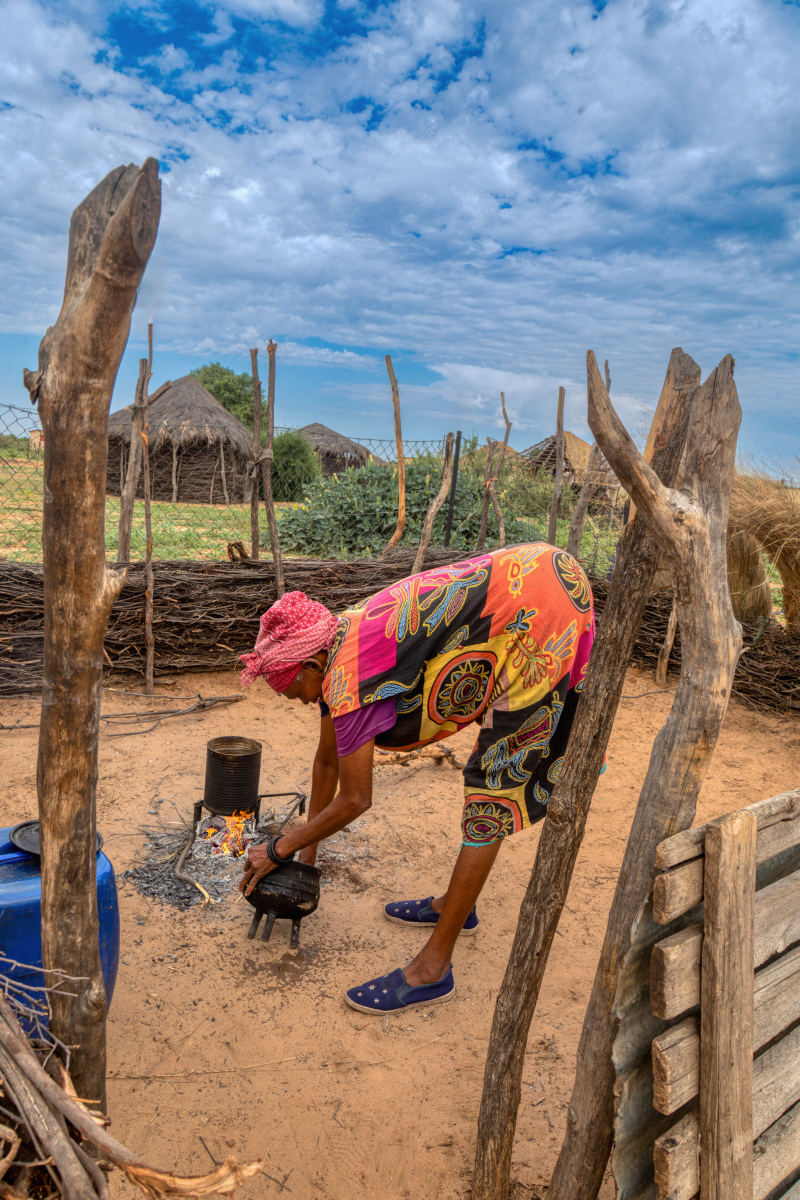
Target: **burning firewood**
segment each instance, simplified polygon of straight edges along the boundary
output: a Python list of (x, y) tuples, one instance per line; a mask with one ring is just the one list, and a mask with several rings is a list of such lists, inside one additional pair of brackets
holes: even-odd
[[(202, 1197), (214, 1194), (230, 1195), (247, 1179), (263, 1169), (261, 1159), (241, 1166), (232, 1155), (208, 1175), (184, 1177), (149, 1166), (107, 1132), (108, 1118), (86, 1106), (93, 1101), (77, 1097), (66, 1066), (57, 1055), (69, 1058), (69, 1051), (49, 1032), (49, 994), (71, 980), (58, 972), (58, 982), (51, 988), (35, 988), (17, 983), (10, 977), (0, 974), (0, 1067), (4, 1096), (4, 1118), (15, 1125), (0, 1125), (0, 1147), (6, 1151), (0, 1159), (0, 1195), (5, 1200), (27, 1200), (30, 1191), (44, 1187), (67, 1200), (108, 1200), (107, 1172), (116, 1167), (153, 1200), (171, 1197)], [(104, 1158), (99, 1161), (89, 1155), (82, 1144), (102, 1150)], [(36, 1035), (32, 1042), (19, 1023), (24, 1020)]]

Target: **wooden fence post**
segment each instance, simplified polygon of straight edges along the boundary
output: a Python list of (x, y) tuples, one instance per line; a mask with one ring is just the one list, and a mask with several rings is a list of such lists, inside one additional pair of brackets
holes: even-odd
[(145, 531), (146, 537), (145, 560), (145, 640), (146, 648), (145, 695), (153, 696), (154, 656), (153, 612), (154, 596), (154, 578), (152, 560), (153, 545), (152, 536), (151, 503), (151, 486), (149, 466), (149, 382), (152, 375), (153, 341), (153, 324), (148, 324), (148, 351), (147, 370), (143, 392), (144, 414), (143, 447), (144, 495)]
[(453, 516), (456, 494), (462, 433), (459, 429), (456, 433), (455, 447), (453, 459), (452, 478), (451, 486), (448, 504), (448, 511), (444, 541), (444, 547), (449, 549), (451, 537)]
[[(131, 440), (125, 477), (121, 485), (118, 531), (117, 562), (130, 562), (132, 527), (136, 492), (142, 466), (142, 442), (141, 433), (144, 428), (147, 403), (145, 392), (147, 375), (147, 360), (140, 360), (139, 375), (136, 386), (132, 411)], [(121, 459), (125, 443), (121, 440)]]
[(492, 438), (487, 438), (487, 460), (484, 481), (484, 494), (482, 499), (481, 518), (476, 546), (476, 553), (482, 553), (484, 549), (488, 524), (488, 511), (490, 503), (490, 491), (495, 450), (498, 444)]
[(109, 407), (114, 383), (127, 339), (137, 290), (155, 240), (160, 214), (160, 187), (157, 161), (149, 157), (141, 168), (120, 166), (109, 173), (76, 209), (71, 218), (64, 296), (61, 312), (40, 343), (38, 371), (24, 371), (24, 384), (38, 406), (45, 435), (43, 544), (44, 594), (44, 669), (37, 774), (42, 856), (42, 960), (46, 970), (60, 969), (74, 978), (67, 991), (50, 993), (53, 1031), (64, 1043), (74, 1047), (70, 1068), (78, 1095), (106, 1107), (106, 998), (101, 968), (96, 880), (96, 799), (103, 646), (108, 617), (126, 576), (107, 567), (104, 524)]
[[(254, 420), (252, 460), (255, 462), (260, 454), (260, 440), (262, 413), (261, 385), (259, 376), (257, 359), (258, 349), (254, 348), (250, 350), (251, 362), (251, 372), (253, 392)], [(251, 504), (251, 557), (254, 561), (260, 558), (259, 500), (259, 482), (257, 468), (251, 468), (257, 472), (252, 483)]]
[(272, 489), (272, 463), (274, 436), (274, 415), (276, 358), (277, 344), (270, 339), (267, 349), (269, 365), (268, 376), (267, 416), (266, 442), (262, 467), (262, 476), (271, 550), (274, 566), (277, 598), (281, 597), (285, 590), (282, 559)]
[(390, 355), (386, 354), (385, 360), (390, 380), (393, 401), (395, 432), (397, 451), (399, 496), (398, 507), (398, 520), (396, 529), (394, 533), (381, 554), (381, 558), (385, 557), (401, 540), (405, 529), (406, 511), (405, 463), (401, 423), (401, 413), (399, 397), (399, 390)]
[(443, 464), (443, 475), (441, 487), (437, 495), (432, 499), (427, 512), (419, 545), (411, 571), (412, 576), (417, 574), (422, 568), (426, 551), (427, 551), (436, 517), (446, 497), (451, 484), (453, 446), (454, 436), (451, 432), (447, 434)]
[[(725, 714), (742, 639), (741, 629), (733, 615), (727, 585), (726, 541), (731, 489), (741, 411), (733, 377), (734, 359), (727, 355), (696, 393), (686, 454), (686, 472), (681, 490), (665, 487), (635, 446), (612, 407), (592, 352), (588, 353), (589, 423), (607, 460), (637, 506), (638, 516), (629, 531), (646, 522), (660, 547), (672, 557), (682, 641), (681, 678), (667, 722), (657, 736), (631, 828), (582, 1033), (566, 1135), (550, 1187), (557, 1200), (593, 1200), (599, 1192), (613, 1137), (615, 1075), (611, 1055), (618, 1023), (613, 1014), (613, 1001), (634, 918), (653, 883), (655, 848), (661, 840), (692, 825), (699, 791), (707, 772)], [(656, 442), (666, 435), (661, 427)]]
[(577, 559), (580, 555), (580, 548), (589, 505), (597, 488), (596, 477), (600, 469), (603, 458), (597, 442), (592, 442), (586, 473), (577, 504), (572, 517), (567, 545), (567, 552)]
[(757, 819), (754, 813), (741, 810), (705, 827), (704, 930), (701, 981), (700, 1107), (700, 1171), (702, 1200), (753, 1200), (753, 1097), (754, 929)]
[[(490, 478), (489, 485), (489, 495), (498, 525), (498, 546), (502, 549), (506, 544), (506, 530), (501, 508), (497, 496), (494, 481)], [(504, 439), (500, 451), (499, 459), (496, 469), (496, 479), (500, 481), (510, 433), (512, 425), (507, 416), (504, 394), (501, 390), (501, 404), (505, 427)]]
[[(593, 650), (559, 779), (549, 802), (534, 865), (522, 905), (510, 957), (496, 1005), (488, 1050), (478, 1127), (472, 1200), (505, 1200), (509, 1196), (511, 1159), (527, 1040), (549, 954), (581, 844), (586, 821), (625, 678), (627, 666), (659, 558), (659, 547), (642, 521), (626, 533)], [(677, 348), (672, 352), (657, 411), (661, 423), (658, 449), (652, 465), (657, 474), (673, 484), (685, 445), (691, 407), (698, 389), (700, 370), (690, 357)], [(608, 1154), (600, 1169), (601, 1181)], [(562, 1200), (557, 1187), (552, 1194)]]
[(664, 641), (659, 651), (655, 675), (655, 682), (657, 687), (662, 688), (666, 687), (669, 659), (674, 643), (677, 630), (678, 618), (677, 608), (675, 599), (673, 599), (672, 607), (670, 613), (667, 630)]
[(563, 420), (565, 397), (565, 391), (564, 387), (559, 387), (557, 410), (556, 450), (556, 467), (554, 481), (554, 491), (549, 518), (548, 541), (551, 545), (555, 545), (557, 530), (557, 521), (563, 485), (564, 449), (564, 431)]

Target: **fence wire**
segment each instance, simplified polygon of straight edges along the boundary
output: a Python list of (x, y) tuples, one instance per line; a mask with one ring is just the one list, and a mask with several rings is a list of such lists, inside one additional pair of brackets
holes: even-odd
[[(302, 431), (276, 427), (272, 479), (281, 549), (286, 556), (341, 558), (379, 554), (396, 529), (398, 510), (397, 452), (394, 440), (347, 437), (313, 425)], [(229, 427), (203, 426), (202, 432), (151, 428), (149, 463), (154, 559), (217, 560), (226, 557), (228, 543), (240, 542), (251, 551), (251, 505), (245, 501), (246, 469), (251, 450), (244, 440), (232, 443)], [(23, 562), (41, 562), (43, 438), (35, 411), (0, 405), (0, 558)], [(549, 470), (532, 471), (530, 461), (511, 451), (496, 486), (506, 526), (507, 543), (546, 539), (554, 481)], [(443, 463), (442, 440), (410, 440), (404, 443), (407, 503), (405, 532), (401, 546), (416, 546), (429, 505), (441, 486)], [(473, 439), (463, 444), (452, 508), (450, 546), (473, 553), (479, 537), (487, 451)], [(595, 576), (608, 572), (623, 523), (625, 495), (615, 484), (595, 489), (579, 555)], [(130, 432), (109, 438), (105, 524), (107, 556), (116, 560), (121, 491), (130, 460)], [(574, 471), (560, 506), (555, 542), (565, 547), (581, 480)], [(145, 552), (143, 474), (140, 470), (134, 508), (130, 558), (142, 559)], [(444, 546), (449, 505), (447, 500), (436, 518), (431, 544)], [(259, 503), (261, 557), (270, 557), (264, 502)], [(498, 524), (490, 507), (485, 545), (498, 545)]]

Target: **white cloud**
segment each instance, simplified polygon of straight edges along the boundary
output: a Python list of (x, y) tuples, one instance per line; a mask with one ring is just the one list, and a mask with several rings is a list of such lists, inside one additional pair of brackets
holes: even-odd
[[(502, 387), (520, 429), (547, 433), (557, 384), (567, 386), (570, 428), (586, 437), (584, 363), (587, 346), (611, 360), (616, 399), (635, 417), (635, 404), (656, 399), (671, 346), (681, 343), (708, 371), (728, 349), (735, 353), (744, 410), (764, 422), (786, 420), (797, 390), (798, 203), (795, 192), (800, 95), (795, 85), (800, 10), (759, 0), (613, 1), (599, 15), (587, 0), (565, 7), (553, 0), (525, 6), (452, 0), (400, 0), (372, 11), (355, 0), (336, 11), (352, 23), (337, 43), (316, 0), (223, 0), (198, 10), (198, 35), (180, 40), (167, 4), (139, 8), (150, 24), (152, 51), (140, 61), (110, 42), (103, 10), (49, 8), (26, 0), (3, 4), (3, 188), (0, 213), (5, 265), (0, 287), (0, 330), (40, 332), (58, 311), (69, 213), (100, 177), (116, 163), (157, 155), (164, 163), (162, 226), (134, 321), (137, 333), (151, 311), (168, 346), (211, 353), (244, 346), (247, 327), (281, 338), (288, 362), (373, 369), (374, 360), (347, 347), (406, 348), (442, 380), (418, 389), (421, 406), (494, 420)], [(309, 338), (344, 347), (342, 351), (303, 346)]]
[(281, 359), (295, 364), (307, 366), (327, 366), (350, 369), (371, 371), (382, 370), (384, 365), (380, 360), (368, 355), (355, 353), (348, 350), (336, 350), (328, 348), (300, 344), (289, 341), (280, 343)]
[(227, 12), (261, 21), (280, 21), (292, 27), (310, 26), (321, 17), (324, 11), (324, 0), (225, 0), (224, 7)]
[(206, 46), (218, 45), (227, 41), (234, 35), (235, 30), (228, 13), (221, 9), (216, 9), (212, 17), (214, 30), (201, 36), (202, 43)]

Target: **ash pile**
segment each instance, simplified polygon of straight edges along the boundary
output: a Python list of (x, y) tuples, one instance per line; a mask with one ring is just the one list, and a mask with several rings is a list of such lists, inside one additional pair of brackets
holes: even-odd
[[(183, 872), (195, 880), (215, 903), (235, 892), (242, 876), (244, 860), (248, 846), (269, 836), (275, 824), (286, 816), (281, 813), (267, 813), (257, 821), (252, 814), (236, 814), (232, 817), (210, 816), (200, 822), (197, 835), (183, 864)], [(191, 832), (189, 827), (173, 828), (163, 826), (141, 830), (145, 839), (134, 866), (121, 876), (130, 881), (137, 892), (150, 900), (184, 909), (207, 903), (198, 887), (175, 876), (175, 871)]]

